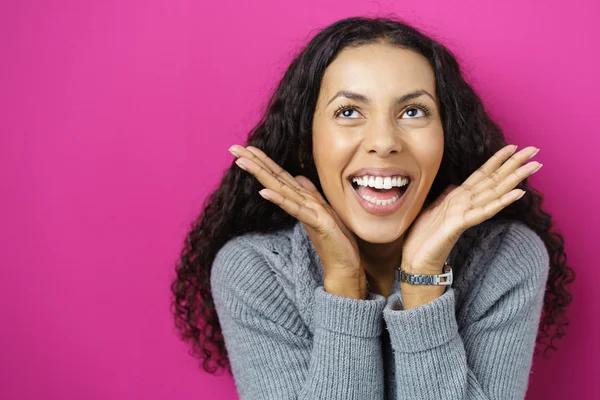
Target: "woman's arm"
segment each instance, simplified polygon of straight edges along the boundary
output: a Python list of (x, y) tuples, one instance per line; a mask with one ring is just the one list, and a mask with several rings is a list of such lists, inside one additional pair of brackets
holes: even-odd
[(442, 295), (429, 303), (406, 310), (402, 309), (401, 296), (396, 293), (389, 297), (383, 314), (386, 321), (395, 355), (397, 398), (405, 400), (446, 399), (523, 399), (526, 392), (541, 312), (549, 265), (549, 257), (542, 241), (532, 230), (521, 224), (511, 224), (495, 254), (486, 265), (471, 266), (477, 268), (485, 268), (485, 275), (477, 295), (468, 305), (468, 319), (459, 330), (455, 313), (455, 290), (451, 287)]
[(361, 399), (378, 400), (384, 398), (384, 372), (380, 337), (383, 325), (382, 313), (387, 299), (377, 294), (370, 294), (366, 301), (342, 297), (325, 292), (322, 286), (316, 288), (314, 311), (314, 337), (303, 323), (295, 306), (276, 279), (275, 273), (262, 255), (243, 239), (236, 238), (226, 244), (217, 255), (212, 268), (211, 282), (212, 292), (239, 396), (241, 400), (328, 399)]

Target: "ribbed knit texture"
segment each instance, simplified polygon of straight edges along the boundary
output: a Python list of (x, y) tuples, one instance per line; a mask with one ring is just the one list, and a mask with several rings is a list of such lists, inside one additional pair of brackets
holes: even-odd
[(523, 399), (527, 388), (549, 267), (549, 256), (541, 238), (521, 222), (487, 221), (466, 231), (477, 238), (464, 265), (453, 265), (463, 234), (450, 255), (455, 274), (453, 283), (441, 297), (423, 305), (404, 311), (398, 281), (389, 298), (370, 292), (366, 300), (356, 300), (327, 293), (323, 286), (323, 272), (319, 258), (301, 223), (276, 233), (266, 234), (251, 233), (233, 238), (221, 248), (212, 266), (211, 287), (238, 393), (241, 400), (328, 399), (408, 400), (443, 399)]

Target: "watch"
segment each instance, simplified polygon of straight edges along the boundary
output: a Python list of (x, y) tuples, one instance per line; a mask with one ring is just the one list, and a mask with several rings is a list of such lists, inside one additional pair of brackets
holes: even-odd
[(444, 264), (443, 269), (443, 273), (435, 275), (413, 274), (404, 271), (400, 268), (395, 268), (395, 279), (401, 282), (406, 282), (410, 284), (425, 285), (451, 285), (453, 281), (453, 274), (452, 267), (448, 264), (449, 258)]

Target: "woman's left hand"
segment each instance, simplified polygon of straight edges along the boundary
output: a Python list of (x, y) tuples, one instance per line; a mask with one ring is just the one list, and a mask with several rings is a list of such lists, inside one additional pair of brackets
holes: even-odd
[(451, 185), (426, 209), (422, 210), (410, 227), (404, 239), (402, 254), (402, 269), (412, 274), (438, 274), (442, 272), (442, 267), (458, 239), (465, 230), (490, 218), (521, 197), (525, 192), (520, 189), (514, 189), (520, 182), (537, 171), (543, 165), (538, 162), (531, 162), (526, 165), (521, 165), (537, 153), (538, 149), (532, 146), (526, 148), (514, 154), (517, 146), (506, 146), (496, 153), (460, 186)]

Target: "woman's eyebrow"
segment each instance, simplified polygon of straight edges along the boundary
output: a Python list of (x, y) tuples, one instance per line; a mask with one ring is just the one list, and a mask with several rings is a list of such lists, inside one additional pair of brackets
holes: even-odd
[[(335, 99), (338, 97), (345, 97), (365, 104), (370, 105), (371, 103), (370, 99), (365, 95), (347, 90), (340, 90), (331, 98), (327, 104), (328, 105)], [(435, 102), (434, 98), (427, 90), (421, 89), (406, 94), (396, 99), (395, 103), (399, 104), (417, 97), (424, 95), (428, 96)]]

